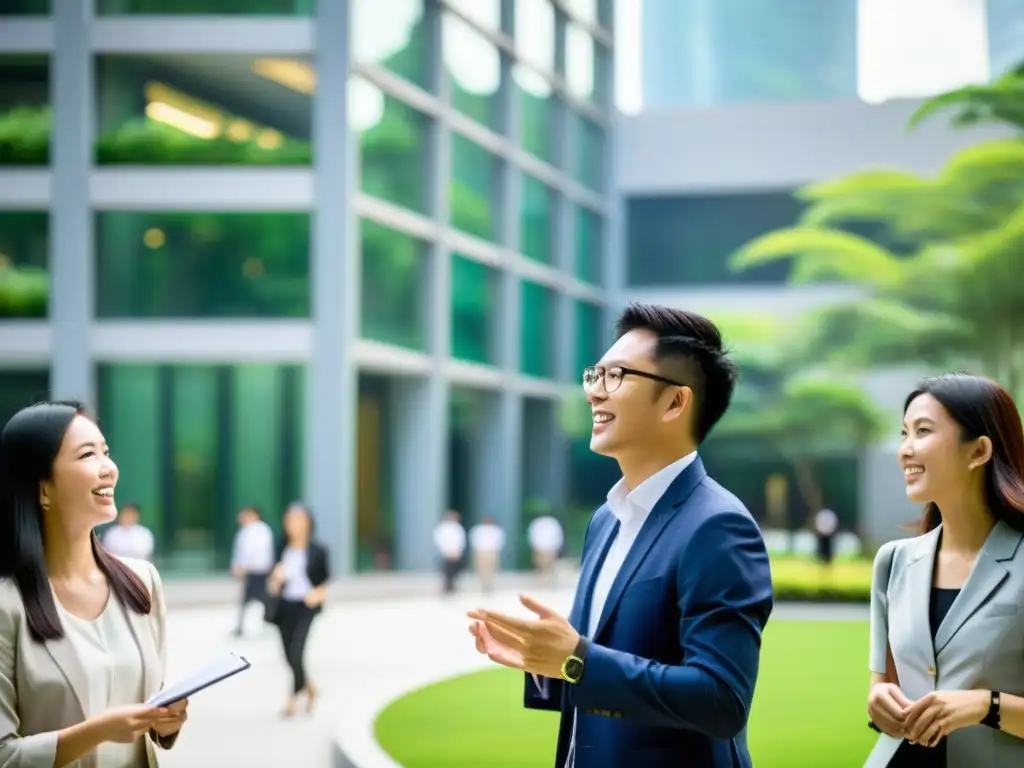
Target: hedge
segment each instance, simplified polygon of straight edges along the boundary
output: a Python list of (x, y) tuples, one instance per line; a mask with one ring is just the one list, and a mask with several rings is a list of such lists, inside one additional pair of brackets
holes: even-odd
[(779, 602), (822, 602), (867, 603), (870, 599), (872, 564), (871, 560), (861, 558), (853, 559), (836, 559), (828, 569), (812, 559), (806, 557), (777, 555), (771, 557), (771, 564), (775, 599)]

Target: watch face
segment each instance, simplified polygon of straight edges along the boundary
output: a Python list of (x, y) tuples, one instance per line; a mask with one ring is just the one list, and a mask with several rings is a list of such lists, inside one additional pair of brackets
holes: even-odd
[(577, 680), (581, 676), (583, 669), (583, 664), (578, 658), (572, 658), (567, 660), (565, 666), (565, 675), (573, 680)]

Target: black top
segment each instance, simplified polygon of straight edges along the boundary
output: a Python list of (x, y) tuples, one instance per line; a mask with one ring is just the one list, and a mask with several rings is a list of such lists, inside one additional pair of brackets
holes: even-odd
[[(903, 742), (889, 764), (889, 768), (947, 768), (947, 741), (944, 737), (934, 748)], [(933, 643), (938, 628), (948, 612), (960, 591), (959, 589), (933, 588), (930, 595), (929, 614), (931, 634)]]

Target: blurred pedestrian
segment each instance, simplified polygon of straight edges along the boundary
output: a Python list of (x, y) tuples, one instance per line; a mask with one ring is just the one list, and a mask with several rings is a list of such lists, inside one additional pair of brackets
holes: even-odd
[(466, 532), (460, 521), (460, 514), (454, 510), (448, 510), (434, 530), (433, 537), (434, 544), (441, 558), (441, 564), (443, 580), (443, 593), (447, 595), (454, 594), (456, 579), (461, 567), (467, 544)]
[(527, 537), (532, 552), (535, 571), (553, 583), (557, 575), (556, 565), (564, 545), (564, 534), (562, 526), (556, 517), (550, 514), (542, 514), (531, 521), (527, 531)]
[(269, 580), (269, 592), (275, 598), (270, 620), (279, 627), (285, 658), (293, 677), (292, 693), (287, 700), (281, 715), (286, 718), (295, 715), (303, 694), (306, 699), (306, 712), (312, 712), (319, 691), (309, 678), (305, 669), (304, 658), (307, 641), (314, 619), (321, 613), (330, 576), (328, 552), (325, 547), (314, 539), (315, 522), (305, 504), (294, 502), (288, 507), (283, 518), (284, 538)]
[(271, 528), (262, 518), (261, 512), (255, 505), (241, 509), (238, 515), (238, 530), (234, 539), (232, 554), (232, 574), (242, 582), (243, 588), (237, 624), (234, 634), (238, 637), (243, 635), (245, 615), (248, 606), (255, 601), (265, 609), (267, 596), (267, 581), (275, 562), (274, 537)]
[(820, 563), (826, 566), (830, 566), (834, 558), (834, 544), (839, 526), (839, 519), (835, 512), (828, 508), (822, 508), (814, 517), (813, 524), (817, 545), (817, 557)]
[(141, 510), (138, 504), (130, 502), (120, 508), (116, 523), (108, 528), (103, 535), (103, 544), (108, 551), (120, 557), (151, 561), (154, 552), (155, 544), (153, 533), (147, 527), (141, 524)]
[(493, 517), (487, 516), (482, 522), (472, 527), (469, 533), (469, 541), (474, 563), (474, 567), (483, 592), (490, 593), (493, 589), (495, 577), (499, 569), (501, 552), (505, 545), (506, 539), (505, 532), (496, 523)]

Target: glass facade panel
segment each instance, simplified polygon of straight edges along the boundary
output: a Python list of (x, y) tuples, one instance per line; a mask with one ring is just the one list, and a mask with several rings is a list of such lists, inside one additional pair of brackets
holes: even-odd
[(42, 318), (47, 316), (49, 287), (48, 262), (48, 213), (35, 211), (1, 211), (0, 216), (0, 320), (15, 318)]
[(541, 75), (522, 65), (515, 65), (512, 70), (512, 80), (518, 102), (520, 143), (522, 148), (544, 161), (554, 165), (557, 143), (556, 130), (557, 120), (562, 104), (553, 91), (550, 81)]
[(451, 356), (457, 359), (480, 364), (494, 364), (497, 358), (496, 347), (498, 294), (500, 274), (497, 270), (470, 258), (454, 253), (451, 257), (451, 284), (452, 306), (451, 331)]
[(365, 218), (360, 223), (361, 247), (361, 334), (364, 338), (421, 351), (427, 349), (429, 333), (428, 300), (429, 270), (429, 245), (420, 239), (382, 226)]
[(165, 389), (160, 366), (137, 364), (122, 365), (101, 365), (98, 369), (98, 413), (100, 424), (119, 472), (116, 494), (118, 505), (137, 504), (141, 513), (141, 520), (154, 534), (156, 559), (160, 561), (173, 552), (174, 537), (173, 522), (166, 517), (164, 483), (167, 476), (163, 416)]
[(360, 63), (373, 64), (384, 68), (426, 90), (431, 90), (428, 41), (424, 17), (424, 0), (351, 0), (353, 58)]
[(516, 53), (520, 58), (545, 72), (555, 73), (556, 28), (554, 8), (550, 0), (516, 0), (514, 7), (514, 33)]
[(360, 181), (359, 185), (362, 192), (419, 213), (427, 213), (427, 185), (429, 162), (429, 119), (422, 113), (383, 92), (375, 86), (359, 78), (349, 80), (349, 105), (351, 128), (358, 133), (360, 157), (359, 166)]
[(98, 369), (100, 420), (120, 473), (118, 495), (120, 503), (137, 502), (156, 539), (158, 565), (176, 573), (202, 573), (228, 566), (237, 510), (250, 503), (260, 506), (269, 522), (275, 526), (286, 503), (301, 494), (302, 384), (297, 365), (167, 365), (103, 364)]
[(500, 189), (502, 161), (487, 150), (458, 133), (453, 132), (451, 136), (452, 146), (452, 175), (450, 209), (450, 222), (452, 226), (466, 233), (486, 240), (497, 241), (499, 237), (500, 215)]
[(570, 92), (581, 99), (595, 100), (597, 91), (598, 55), (598, 47), (591, 36), (584, 29), (570, 22), (566, 27), (566, 79)]
[(156, 53), (142, 56), (98, 56), (96, 68), (99, 130), (96, 146), (96, 160), (100, 164), (187, 165), (304, 165), (311, 161), (311, 99), (317, 78), (310, 62), (297, 59), (278, 59), (241, 55), (182, 56)]
[(361, 372), (359, 376), (359, 395), (357, 433), (357, 525), (357, 570), (384, 570), (392, 568), (395, 542), (395, 518), (393, 494), (394, 470), (397, 459), (393, 445), (397, 427), (392, 423), (396, 409), (393, 402), (395, 391), (390, 378), (381, 375)]
[(563, 4), (571, 14), (584, 21), (593, 24), (599, 24), (599, 4), (598, 0), (563, 0)]
[(576, 346), (575, 371), (578, 379), (584, 368), (596, 364), (603, 355), (611, 333), (605, 326), (605, 317), (603, 308), (597, 305), (582, 301), (575, 301)]
[(555, 219), (558, 199), (555, 191), (539, 180), (526, 174), (522, 174), (521, 203), (519, 213), (519, 227), (520, 251), (529, 258), (544, 263), (553, 262), (554, 242), (554, 231), (553, 220)]
[(858, 74), (857, 48), (858, 0), (834, 0), (810, 3), (799, 0), (764, 0), (752, 4), (746, 0), (645, 0), (643, 6), (643, 40), (642, 59), (644, 109), (704, 107), (738, 102), (842, 99), (857, 98)]
[(180, 213), (102, 212), (97, 214), (96, 312), (99, 318), (149, 317), (172, 318), (201, 317), (307, 317), (309, 313), (309, 215), (305, 213)]
[(23, 408), (49, 398), (49, 372), (44, 369), (34, 369), (2, 368), (0, 372), (0, 432), (14, 414)]
[(97, 0), (96, 7), (99, 14), (117, 15), (122, 14), (173, 15), (177, 14), (190, 15), (206, 14), (227, 15), (299, 15), (308, 16), (313, 13), (315, 0)]
[(521, 315), (520, 364), (521, 373), (536, 377), (550, 378), (554, 376), (556, 347), (554, 341), (555, 294), (550, 288), (524, 279), (520, 284)]
[(35, 55), (2, 55), (0, 59), (0, 166), (22, 166), (45, 165), (49, 163), (49, 148), (52, 125), (52, 114), (49, 104), (49, 62), (47, 57)]
[(595, 192), (603, 193), (605, 184), (605, 140), (602, 128), (578, 113), (573, 113), (572, 118), (573, 153), (574, 151), (572, 175), (575, 179)]
[(452, 107), (458, 111), (497, 132), (502, 128), (502, 112), (499, 94), (501, 82), (501, 57), (496, 47), (464, 21), (451, 13), (445, 13), (442, 19), (443, 55), (445, 71), (449, 79)]
[(789, 262), (781, 261), (735, 273), (728, 264), (731, 254), (756, 237), (777, 228), (793, 225), (800, 215), (801, 205), (791, 194), (783, 192), (741, 194), (634, 197), (627, 200), (627, 283), (633, 286), (705, 285), (784, 283), (789, 273)]
[(5, 0), (0, 5), (0, 16), (39, 15), (49, 14), (51, 10), (51, 0)]
[(457, 10), (464, 16), (489, 31), (501, 32), (501, 0), (446, 0), (447, 4)]
[(583, 206), (575, 206), (573, 211), (574, 241), (574, 272), (576, 277), (593, 284), (602, 285), (604, 280), (603, 225), (602, 216)]

